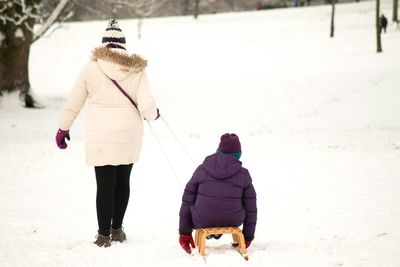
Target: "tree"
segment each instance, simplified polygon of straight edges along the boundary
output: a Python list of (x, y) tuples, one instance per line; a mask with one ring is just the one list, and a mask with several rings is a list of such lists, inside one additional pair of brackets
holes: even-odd
[(232, 11), (236, 11), (236, 0), (226, 0), (226, 1), (229, 5), (230, 10)]
[(167, 1), (168, 0), (109, 0), (109, 3), (116, 6), (117, 7), (127, 7), (132, 11), (133, 15), (133, 17), (137, 19), (137, 24), (138, 40), (139, 38), (140, 40), (142, 31), (143, 19), (152, 15), (164, 5)]
[(393, 13), (392, 20), (395, 22), (399, 21), (398, 20), (398, 0), (393, 0)]
[(334, 36), (334, 27), (335, 11), (335, 1), (331, 1), (332, 8), (331, 19), (330, 37), (333, 38)]
[(194, 18), (197, 19), (199, 14), (199, 8), (200, 0), (194, 0), (195, 2), (195, 6), (193, 12)]
[(181, 0), (181, 2), (182, 12), (181, 10), (182, 15), (188, 15), (189, 5), (189, 0)]
[(383, 51), (382, 49), (381, 38), (381, 33), (380, 16), (380, 0), (376, 0), (376, 28), (377, 46), (377, 53), (379, 53)]
[[(4, 92), (19, 92), (20, 97), (26, 107), (30, 108), (37, 107), (37, 103), (32, 96), (31, 92), (31, 88), (29, 80), (29, 72), (28, 68), (30, 48), (32, 44), (46, 33), (54, 23), (59, 20), (69, 1), (70, 0), (61, 0), (51, 14), (47, 16), (43, 15), (41, 11), (42, 0), (0, 0), (0, 91), (0, 95)], [(34, 32), (33, 27), (37, 22), (42, 23), (39, 29)]]

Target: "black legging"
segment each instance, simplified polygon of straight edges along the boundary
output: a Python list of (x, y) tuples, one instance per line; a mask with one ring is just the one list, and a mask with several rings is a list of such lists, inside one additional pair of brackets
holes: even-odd
[(133, 164), (128, 165), (122, 165), (114, 166), (108, 165), (95, 167), (97, 186), (96, 205), (98, 222), (99, 228), (98, 233), (105, 236), (110, 235), (110, 225), (115, 229), (122, 227), (122, 223), (129, 199), (130, 192), (129, 179)]

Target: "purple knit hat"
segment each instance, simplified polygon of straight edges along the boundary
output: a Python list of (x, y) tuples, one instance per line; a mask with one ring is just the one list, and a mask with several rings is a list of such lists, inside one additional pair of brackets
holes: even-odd
[(237, 135), (233, 133), (232, 134), (226, 133), (221, 136), (219, 145), (218, 150), (219, 152), (228, 153), (234, 153), (241, 152), (241, 144)]

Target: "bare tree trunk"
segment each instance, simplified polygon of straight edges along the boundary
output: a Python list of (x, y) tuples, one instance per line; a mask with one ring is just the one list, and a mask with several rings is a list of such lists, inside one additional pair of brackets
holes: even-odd
[(182, 9), (181, 13), (182, 11), (182, 15), (187, 15), (189, 14), (188, 9), (189, 11), (189, 0), (181, 0)]
[(137, 25), (138, 39), (141, 39), (142, 33), (143, 17), (138, 17), (137, 20)]
[(334, 29), (335, 13), (335, 1), (333, 0), (330, 2), (332, 3), (332, 7), (331, 22), (330, 33), (330, 37), (333, 38), (334, 36)]
[(195, 0), (194, 14), (194, 18), (197, 19), (199, 14), (199, 6), (200, 0)]
[[(29, 80), (29, 72), (28, 67), (30, 47), (33, 40), (33, 32), (24, 25), (16, 25), (10, 22), (6, 22), (5, 24), (0, 23), (0, 34), (4, 34), (4, 39), (2, 40), (0, 52), (0, 94), (3, 92), (19, 92), (20, 96), (23, 101), (25, 106), (30, 108), (35, 107), (35, 102), (31, 94), (31, 88)], [(25, 23), (33, 29), (34, 19), (30, 19)]]
[(63, 0), (59, 1), (57, 6), (35, 34), (33, 30), (35, 22), (42, 22), (43, 18), (40, 11), (40, 7), (42, 0), (25, 0), (21, 1), (0, 1), (0, 95), (4, 92), (19, 92), (20, 96), (24, 103), (25, 107), (33, 108), (38, 106), (31, 93), (31, 88), (29, 80), (29, 59), (30, 47), (34, 41), (43, 36), (46, 32), (59, 18), (61, 14), (70, 0)]
[(381, 35), (380, 18), (380, 0), (376, 0), (376, 27), (377, 45), (377, 51), (378, 53), (382, 52)]
[(229, 5), (229, 7), (231, 11), (235, 11), (236, 9), (236, 2), (235, 4), (236, 0), (227, 0), (227, 1)]
[(397, 22), (398, 20), (398, 0), (392, 0), (394, 1), (393, 4), (393, 12), (392, 21)]

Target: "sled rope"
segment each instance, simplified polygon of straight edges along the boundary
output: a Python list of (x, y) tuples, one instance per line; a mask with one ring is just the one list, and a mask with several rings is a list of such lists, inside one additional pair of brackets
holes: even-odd
[(184, 187), (182, 182), (180, 178), (179, 178), (175, 169), (167, 155), (160, 141), (151, 125), (149, 121), (147, 121), (147, 123), (152, 133), (152, 134), (156, 140), (158, 144), (163, 155), (167, 161), (173, 173), (179, 184), (182, 188)]
[[(181, 187), (183, 187), (183, 184), (179, 178), (176, 171), (168, 157), (159, 139), (155, 133), (148, 120), (147, 122), (149, 127), (161, 150), (172, 170)], [(118, 82), (110, 78), (110, 79), (119, 90), (132, 104), (140, 113), (138, 106), (134, 101), (118, 83)], [(180, 144), (182, 148), (185, 152), (188, 157), (193, 161), (189, 154), (188, 154), (186, 150), (173, 132), (172, 130), (166, 122), (164, 118), (160, 116), (167, 127), (174, 137), (176, 141)]]
[(190, 155), (187, 150), (177, 137), (174, 132), (166, 121), (163, 116), (160, 115), (160, 117), (164, 123), (167, 127), (170, 132), (173, 136), (176, 141), (181, 147), (184, 152), (185, 152), (186, 156), (190, 159), (193, 164), (194, 164), (194, 160), (193, 159)]

